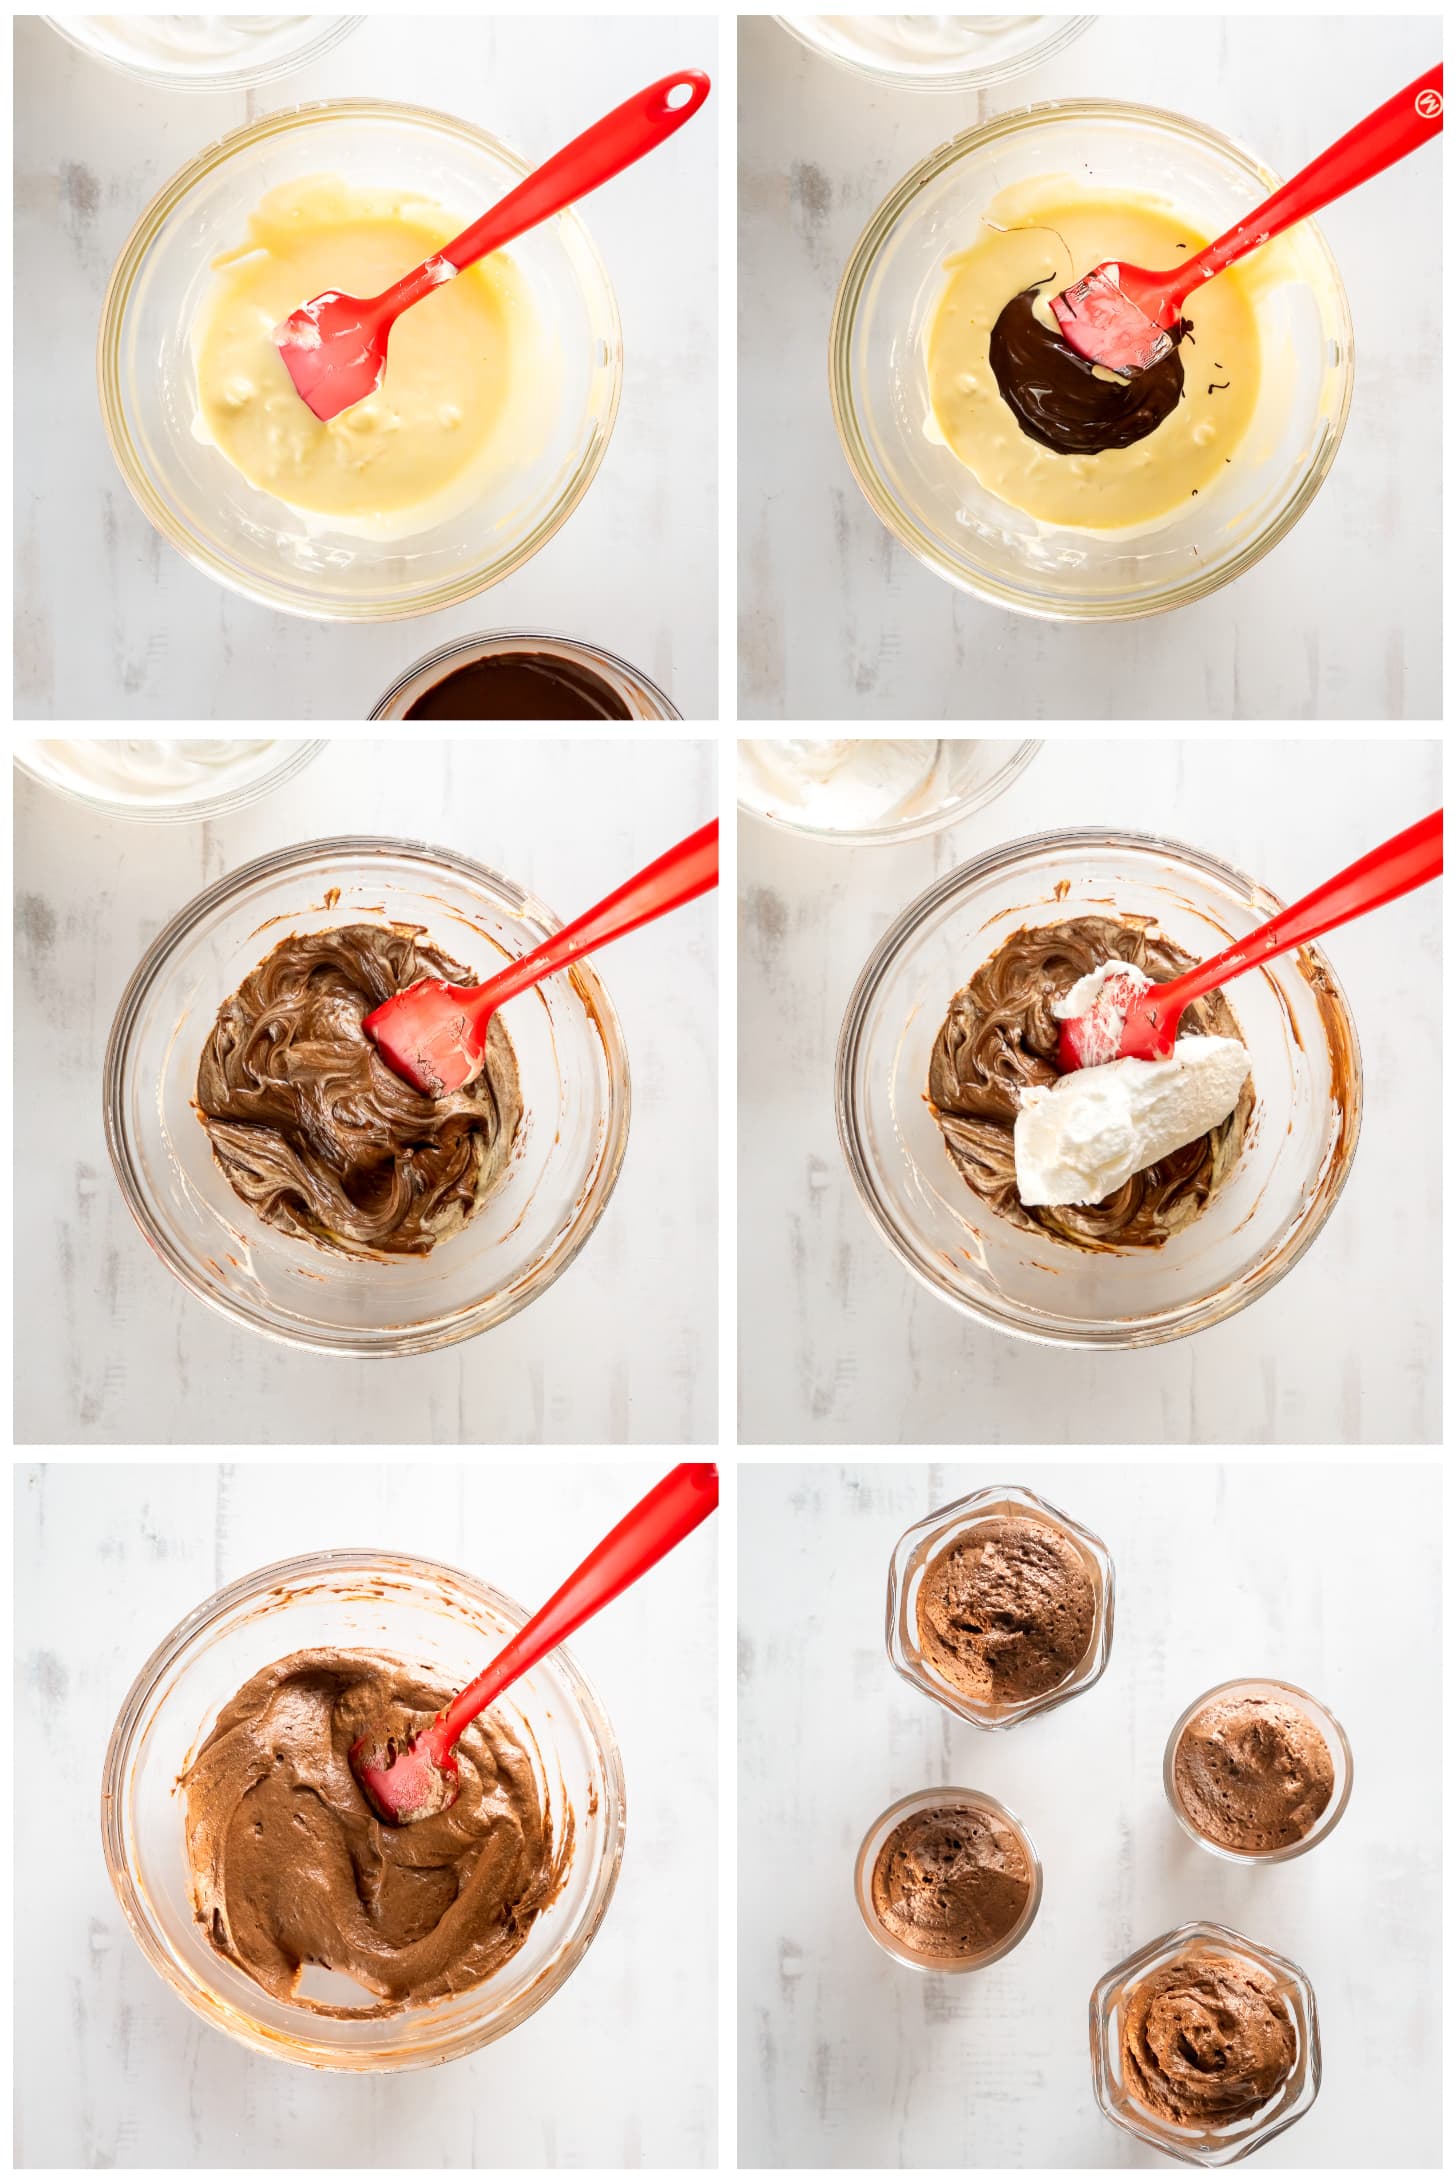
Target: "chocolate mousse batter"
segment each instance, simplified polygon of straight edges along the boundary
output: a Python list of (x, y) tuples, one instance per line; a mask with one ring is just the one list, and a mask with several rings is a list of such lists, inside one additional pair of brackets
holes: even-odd
[(1009, 1704), (1044, 1695), (1066, 1680), (1082, 1662), (1091, 1641), (1095, 1615), (1095, 1589), (1085, 1561), (1073, 1542), (1057, 1527), (1026, 1515), (994, 1516), (961, 1534), (935, 1556), (925, 1571), (916, 1599), (917, 1634), (921, 1655), (957, 1689), (982, 1704)]
[[(387, 1827), (372, 1812), (348, 1765), (349, 1746), (369, 1726), (401, 1736), (424, 1727), (455, 1694), (391, 1658), (320, 1648), (291, 1655), (253, 1676), (227, 1705), (185, 1776), (186, 1838), (196, 1916), (212, 1946), (274, 1996), (333, 2018), (377, 2018), (473, 1988), (510, 1961), (563, 1884), (573, 1847), (571, 1815), (554, 1843), (551, 1814), (528, 1755), (491, 1710), (472, 1723), (458, 1743), (459, 1797), (447, 1812), (405, 1827)], [(351, 2008), (309, 2000), (294, 1992), (303, 1968), (313, 1964), (347, 1976), (379, 2001)]]
[(1293, 2018), (1272, 1977), (1253, 1961), (1193, 1952), (1155, 1971), (1123, 1999), (1122, 2068), (1128, 2091), (1157, 2117), (1192, 2128), (1227, 2127), (1251, 2117), (1276, 2095), (1296, 2064), (1297, 2039)]
[(1175, 347), (1153, 367), (1127, 380), (1083, 358), (1035, 314), (1033, 307), (1043, 289), (1050, 295), (1057, 284), (1049, 278), (1012, 297), (998, 316), (990, 337), (989, 360), (1001, 395), (1024, 433), (1053, 452), (1074, 455), (1128, 447), (1155, 431), (1183, 399), (1184, 369), (1177, 345), (1192, 328), (1186, 320), (1169, 331)]
[(409, 705), (404, 718), (427, 720), (551, 720), (632, 718), (628, 706), (605, 680), (577, 662), (541, 654), (492, 654), (457, 668), (421, 694)]
[(1180, 1737), (1174, 1757), (1174, 1785), (1188, 1820), (1198, 1831), (1220, 1847), (1247, 1853), (1280, 1850), (1302, 1841), (1323, 1815), (1334, 1791), (1334, 1767), (1328, 1743), (1312, 1719), (1290, 1699), (1231, 1696), (1213, 1701), (1194, 1716)]
[(423, 939), (423, 927), (360, 925), (283, 939), (221, 1008), (200, 1060), (195, 1101), (219, 1165), (237, 1194), (269, 1225), (354, 1256), (423, 1256), (466, 1223), (503, 1178), (523, 1110), (514, 1051), (499, 1012), (489, 1022), (484, 1068), (471, 1083), (439, 1100), (419, 1094), (387, 1065), (361, 1027), (365, 1016), (387, 998), (427, 976), (471, 986), (480, 980)]
[(879, 1851), (870, 1881), (874, 1912), (887, 1931), (903, 1945), (928, 1958), (948, 1961), (987, 1954), (1003, 1942), (1022, 1918), (1032, 1890), (1032, 1872), (1020, 1839), (1002, 1820), (978, 1807), (949, 1804), (913, 1813), (896, 1826)]
[[(931, 1055), (928, 1098), (952, 1160), (971, 1191), (1016, 1226), (1089, 1250), (1159, 1246), (1197, 1217), (1237, 1164), (1254, 1098), (1252, 1077), (1246, 1081), (1234, 1113), (1212, 1130), (1131, 1178), (1097, 1205), (1025, 1208), (1017, 1191), (1013, 1132), (1023, 1087), (1054, 1084), (1059, 1025), (1051, 1010), (1080, 977), (1113, 957), (1137, 966), (1162, 983), (1193, 967), (1193, 958), (1154, 931), (1151, 918), (1131, 915), (1119, 918), (1090, 916), (1016, 931), (953, 999)], [(1220, 989), (1188, 1006), (1180, 1023), (1182, 1033), (1240, 1038), (1239, 1024)]]

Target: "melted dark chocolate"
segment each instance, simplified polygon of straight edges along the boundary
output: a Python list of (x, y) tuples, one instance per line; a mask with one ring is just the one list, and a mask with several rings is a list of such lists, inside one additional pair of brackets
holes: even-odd
[(579, 664), (541, 654), (493, 654), (455, 669), (415, 699), (403, 717), (422, 720), (530, 720), (631, 719), (630, 709), (606, 681)]
[(1041, 283), (1014, 296), (1001, 311), (991, 334), (989, 359), (1001, 394), (1025, 434), (1053, 453), (1086, 454), (1130, 446), (1155, 431), (1182, 399), (1185, 370), (1176, 345), (1190, 328), (1186, 320), (1171, 332), (1175, 346), (1160, 362), (1129, 380), (1105, 377), (1037, 317), (1033, 309)]

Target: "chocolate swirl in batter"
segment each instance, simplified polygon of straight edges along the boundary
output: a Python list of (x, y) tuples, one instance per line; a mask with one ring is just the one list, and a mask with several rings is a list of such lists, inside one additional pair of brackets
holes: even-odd
[[(529, 1757), (493, 1711), (476, 1719), (458, 1742), (459, 1796), (449, 1811), (404, 1827), (388, 1827), (373, 1814), (348, 1765), (349, 1746), (366, 1727), (401, 1736), (425, 1726), (455, 1694), (389, 1658), (320, 1648), (293, 1654), (253, 1676), (226, 1706), (183, 1780), (195, 1914), (212, 1946), (277, 1998), (334, 2018), (378, 2018), (472, 1988), (499, 1971), (523, 1946), (534, 1922), (560, 1891), (570, 1862), (574, 1829), (569, 1811), (555, 1841), (550, 1807)], [(345, 1974), (379, 2002), (352, 2006), (314, 2001), (295, 1992), (304, 1966)]]
[(361, 1027), (365, 1016), (386, 999), (427, 975), (470, 986), (476, 975), (422, 940), (422, 927), (353, 925), (283, 940), (223, 1005), (202, 1055), (197, 1080), (197, 1108), (219, 1164), (234, 1190), (264, 1221), (285, 1232), (358, 1256), (422, 1256), (468, 1221), (503, 1176), (523, 1112), (515, 1056), (499, 1013), (490, 1019), (484, 1068), (471, 1083), (439, 1100), (419, 1094), (387, 1065)]
[(1185, 2127), (1228, 2127), (1257, 2113), (1283, 2087), (1297, 2059), (1297, 2035), (1289, 2008), (1270, 1974), (1249, 1960), (1191, 1952), (1154, 1972), (1127, 1995), (1123, 2005), (1122, 2061), (1128, 2091), (1155, 2115)]
[(1127, 380), (1105, 371), (1077, 353), (1033, 310), (1042, 282), (1013, 297), (999, 314), (990, 337), (989, 358), (999, 391), (1025, 434), (1051, 451), (1064, 454), (1087, 454), (1131, 446), (1157, 429), (1183, 398), (1184, 367), (1176, 345), (1191, 328), (1187, 320), (1170, 330), (1174, 346), (1157, 364)]
[[(1254, 1099), (1252, 1079), (1246, 1081), (1233, 1114), (1211, 1131), (1131, 1177), (1118, 1191), (1096, 1205), (1023, 1207), (1015, 1184), (1014, 1127), (1023, 1087), (1054, 1084), (1059, 1025), (1052, 1008), (1084, 974), (1113, 957), (1137, 966), (1162, 983), (1193, 967), (1193, 958), (1151, 930), (1151, 918), (1084, 917), (1015, 932), (952, 1001), (930, 1059), (929, 1099), (952, 1160), (970, 1189), (1009, 1222), (1091, 1250), (1158, 1246), (1197, 1217), (1237, 1163)], [(1221, 991), (1216, 990), (1184, 1011), (1180, 1033), (1241, 1038), (1237, 1021)]]

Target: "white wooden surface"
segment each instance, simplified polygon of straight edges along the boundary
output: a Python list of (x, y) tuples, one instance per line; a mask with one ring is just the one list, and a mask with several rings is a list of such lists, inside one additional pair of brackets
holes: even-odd
[(507, 1324), (432, 1356), (362, 1362), (297, 1352), (231, 1324), (188, 1295), (153, 1256), (122, 1202), (104, 1146), (101, 1069), (111, 1019), (127, 978), (159, 928), (207, 883), (278, 845), (356, 830), (443, 842), (521, 880), (564, 916), (575, 915), (717, 810), (717, 752), (705, 741), (412, 741), (404, 769), (393, 745), (360, 736), (336, 739), (293, 783), (215, 825), (162, 827), (98, 817), (16, 776), (17, 1036), (25, 1052), (50, 1042), (58, 1006), (66, 1018), (55, 1070), (18, 1073), (17, 1232), (26, 1238), (26, 1280), (16, 1283), (17, 1439), (27, 1443), (683, 1442), (716, 1436), (716, 903), (698, 903), (615, 947), (599, 966), (622, 1022), (633, 1076), (633, 1116), (626, 1160), (615, 1193), (580, 1258), (545, 1295)]
[(111, 1889), (100, 1847), (97, 1786), (110, 1727), (137, 1670), (173, 1624), (223, 1584), (294, 1551), (375, 1543), (453, 1561), (529, 1604), (545, 1599), (570, 1567), (650, 1485), (662, 1466), (620, 1461), (594, 1465), (63, 1464), (16, 1470), (18, 1720), (48, 1791), (16, 1806), (18, 1872), (48, 1877), (16, 1888), (17, 1962), (24, 1965), (24, 2004), (16, 2010), (16, 2165), (20, 2167), (390, 2168), (707, 2166), (716, 2155), (716, 1534), (706, 1529), (578, 1635), (572, 1651), (602, 1695), (621, 1747), (628, 1790), (627, 1844), (616, 1895), (597, 1939), (555, 1998), (502, 2043), (436, 2070), (363, 2078), (309, 2071), (254, 2055), (192, 2015), (140, 1955)]
[(1440, 1182), (1442, 1145), (1440, 891), (1429, 889), (1335, 933), (1324, 944), (1350, 998), (1363, 1053), (1366, 1101), (1361, 1143), (1343, 1196), (1305, 1259), (1266, 1297), (1214, 1330), (1157, 1348), (1114, 1355), (1051, 1349), (980, 1327), (919, 1286), (869, 1226), (839, 1149), (833, 1111), (834, 1056), (843, 1010), (870, 950), (904, 907), (938, 875), (988, 846), (1049, 828), (1101, 822), (1169, 835), (1223, 856), (1291, 901), (1441, 802), (1440, 752), (1431, 740), (1166, 741), (1156, 736), (1130, 743), (1052, 737), (1004, 798), (952, 831), (902, 848), (825, 848), (740, 819), (739, 1204), (741, 1415), (743, 1438), (752, 1443), (1422, 1443), (1440, 1436)]
[(1290, 174), (1440, 55), (1436, 17), (1321, 15), (1313, 51), (1310, 17), (1193, 18), (1107, 16), (1047, 65), (983, 94), (916, 94), (864, 81), (802, 48), (768, 18), (746, 18), (740, 29), (739, 701), (745, 719), (1435, 718), (1441, 709), (1439, 288), (1440, 155), (1430, 147), (1320, 217), (1349, 291), (1356, 336), (1357, 382), (1342, 450), (1311, 511), (1257, 569), (1197, 606), (1139, 622), (1085, 628), (1034, 621), (958, 593), (893, 543), (858, 491), (837, 442), (827, 394), (827, 340), (835, 288), (853, 245), (887, 191), (936, 146), (997, 112), (1053, 98), (1108, 96), (1197, 114)]
[(669, 187), (651, 162), (614, 180), (583, 213), (616, 287), (627, 355), (623, 399), (611, 446), (587, 498), (553, 542), (515, 576), (457, 609), (373, 629), (309, 623), (234, 597), (162, 544), (127, 492), (108, 452), (95, 397), (95, 330), (109, 269), (143, 206), (200, 148), (259, 114), (327, 97), (377, 96), (442, 108), (485, 126), (539, 161), (638, 86), (685, 64), (716, 70), (716, 16), (392, 16), (373, 17), (321, 61), (251, 94), (179, 92), (132, 82), (67, 46), (34, 16), (16, 24), (16, 270), (24, 291), (43, 300), (16, 346), (16, 711), (24, 718), (364, 718), (399, 671), (452, 636), (501, 627), (556, 630), (606, 645), (649, 674), (690, 718), (716, 718), (717, 121), (715, 104), (673, 143)]
[[(1053, 1464), (1019, 1459), (998, 1470), (951, 1465), (743, 1465), (740, 1475), (740, 2162), (746, 2166), (1168, 2169), (1104, 2120), (1092, 2097), (1087, 2002), (1096, 1980), (1135, 1947), (1192, 1918), (1214, 1919), (1301, 1963), (1315, 1986), (1324, 2051), (1324, 2085), (1311, 2113), (1256, 2158), (1255, 2168), (1440, 2166), (1440, 1486), (1435, 1464), (1265, 1464)], [(882, 1645), (886, 1573), (893, 1544), (910, 1523), (979, 1486), (1022, 1482), (1085, 1522), (1107, 1542), (1116, 1566), (1116, 1621), (1110, 1667), (1091, 1693), (1003, 1735), (980, 1733), (897, 1678)], [(1346, 1727), (1355, 1757), (1351, 1806), (1325, 1845), (1278, 1868), (1238, 1869), (1199, 1849), (1179, 1831), (1161, 1791), (1162, 1748), (1183, 1706), (1217, 1681), (1255, 1672), (1279, 1676), (1319, 1695)], [(1029, 1936), (1006, 1960), (977, 1974), (925, 1976), (895, 1965), (865, 1932), (853, 1895), (853, 1860), (866, 1829), (895, 1797), (942, 1783), (985, 1789), (1025, 1821), (1045, 1868), (1044, 1900)]]

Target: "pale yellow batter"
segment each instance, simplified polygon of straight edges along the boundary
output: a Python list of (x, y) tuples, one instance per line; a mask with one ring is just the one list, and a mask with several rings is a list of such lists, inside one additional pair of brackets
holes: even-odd
[(947, 263), (948, 281), (929, 325), (926, 347), (934, 430), (990, 494), (1050, 525), (1100, 531), (1147, 526), (1184, 510), (1196, 492), (1209, 490), (1230, 464), (1255, 412), (1260, 383), (1260, 348), (1254, 309), (1235, 269), (1199, 289), (1183, 307), (1194, 333), (1180, 348), (1185, 373), (1183, 399), (1154, 431), (1131, 446), (1082, 455), (1053, 452), (1026, 435), (1002, 397), (989, 362), (990, 332), (1011, 297), (1048, 278), (1045, 299), (1109, 258), (1161, 271), (1205, 246), (1208, 240), (1159, 199), (1082, 188), (1072, 179), (1058, 177), (1006, 189), (987, 208), (977, 242)]
[(270, 192), (249, 220), (246, 243), (214, 261), (217, 276), (192, 331), (199, 413), (196, 428), (252, 485), (326, 528), (354, 535), (391, 538), (413, 535), (467, 507), (514, 458), (516, 434), (531, 403), (537, 326), (529, 292), (510, 256), (498, 252), (459, 275), (401, 316), (390, 334), (386, 374), (375, 395), (326, 423), (317, 420), (295, 390), (273, 339), (274, 330), (299, 304), (328, 289), (371, 297), (436, 252), (467, 224), (433, 203), (405, 194), (360, 189), (331, 176), (313, 176)]

